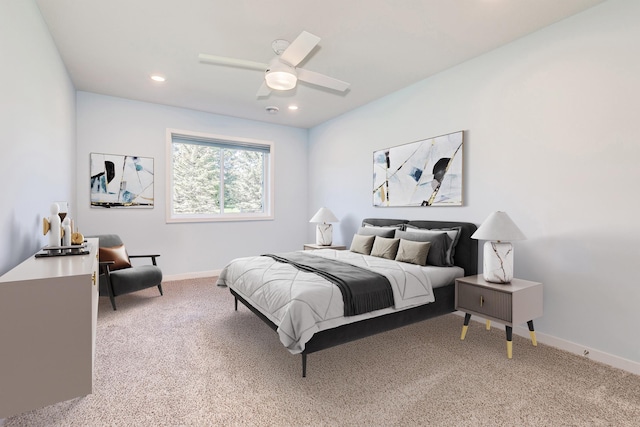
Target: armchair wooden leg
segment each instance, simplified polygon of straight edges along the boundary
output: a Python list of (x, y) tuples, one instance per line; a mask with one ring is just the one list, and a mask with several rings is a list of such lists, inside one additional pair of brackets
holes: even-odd
[(117, 310), (115, 302), (115, 299), (113, 295), (112, 294), (110, 295), (109, 296), (113, 310), (115, 311)]
[(157, 286), (162, 297), (163, 294), (163, 290), (161, 284), (160, 284)]
[(115, 300), (115, 298), (110, 279), (107, 274), (106, 283), (106, 287), (107, 291), (113, 310), (115, 311), (117, 310)]
[(104, 277), (104, 286), (110, 299), (111, 304), (114, 311), (117, 310), (115, 302), (115, 298), (113, 288), (111, 282), (109, 266), (111, 264), (113, 264), (113, 260), (109, 262), (100, 262), (100, 266), (102, 274), (100, 279), (100, 283), (102, 283), (102, 277)]

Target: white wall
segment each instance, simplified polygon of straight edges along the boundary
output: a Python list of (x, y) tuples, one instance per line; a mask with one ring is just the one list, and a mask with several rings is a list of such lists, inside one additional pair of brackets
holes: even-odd
[[(535, 322), (538, 332), (631, 361), (640, 362), (637, 317), (640, 289), (636, 267), (640, 259), (639, 183), (640, 129), (637, 125), (640, 103), (640, 3), (634, 0), (612, 0), (419, 83), (310, 130), (309, 167), (309, 216), (321, 205), (330, 207), (341, 221), (336, 228), (334, 241), (348, 245), (362, 217), (465, 220), (479, 224), (494, 210), (505, 210), (529, 238), (515, 244), (515, 276), (544, 283), (544, 316)], [(465, 130), (465, 207), (433, 208), (372, 208), (372, 151), (458, 130)]]
[[(77, 92), (78, 155), (77, 222), (84, 235), (115, 233), (122, 237), (130, 253), (160, 253), (158, 261), (166, 276), (208, 272), (220, 269), (233, 258), (277, 251), (300, 250), (305, 242), (307, 230), (307, 130), (274, 125), (178, 108), (122, 99), (84, 92)], [(167, 128), (274, 141), (275, 147), (275, 219), (268, 221), (253, 221), (167, 224), (165, 220), (166, 138)], [(91, 152), (154, 157), (154, 187), (155, 207), (151, 209), (107, 209), (90, 207), (89, 160)]]
[(42, 217), (48, 217), (50, 204), (54, 201), (68, 201), (73, 209), (75, 192), (75, 91), (51, 37), (34, 2), (21, 0), (3, 0), (0, 4), (0, 126), (2, 130), (0, 164), (0, 181), (2, 185), (2, 200), (0, 212), (0, 274), (4, 273), (39, 250), (47, 242), (42, 233)]

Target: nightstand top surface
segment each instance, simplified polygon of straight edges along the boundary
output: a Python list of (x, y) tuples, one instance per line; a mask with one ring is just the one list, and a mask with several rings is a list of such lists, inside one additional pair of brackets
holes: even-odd
[(307, 249), (328, 249), (345, 250), (346, 246), (342, 245), (338, 245), (334, 244), (330, 245), (321, 245), (313, 243), (307, 243), (309, 244), (304, 244), (304, 248)]
[(521, 289), (528, 288), (534, 286), (542, 285), (541, 283), (537, 282), (530, 281), (522, 279), (513, 278), (510, 283), (503, 284), (499, 283), (494, 283), (484, 280), (483, 275), (479, 274), (480, 275), (468, 276), (456, 279), (456, 280), (467, 284), (482, 286), (493, 289), (500, 290), (508, 292), (513, 292)]

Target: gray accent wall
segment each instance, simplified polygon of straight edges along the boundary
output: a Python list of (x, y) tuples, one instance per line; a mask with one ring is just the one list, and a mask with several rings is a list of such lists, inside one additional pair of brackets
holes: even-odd
[[(640, 2), (633, 0), (611, 0), (453, 68), (310, 130), (309, 167), (309, 218), (321, 205), (330, 208), (341, 221), (334, 225), (334, 243), (349, 245), (362, 217), (471, 221), (479, 225), (494, 210), (505, 210), (528, 238), (515, 243), (515, 277), (544, 283), (544, 316), (535, 322), (537, 331), (562, 340), (640, 363), (640, 347), (637, 341), (637, 303), (640, 299), (637, 266), (640, 259), (639, 183), (640, 129), (637, 123), (640, 109)], [(374, 208), (372, 204), (372, 151), (461, 130), (465, 132), (464, 207), (408, 208)], [(313, 228), (308, 228), (307, 239), (313, 238)]]

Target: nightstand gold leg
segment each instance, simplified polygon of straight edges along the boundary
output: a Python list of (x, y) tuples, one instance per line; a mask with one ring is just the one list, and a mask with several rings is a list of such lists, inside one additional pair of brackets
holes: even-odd
[(463, 340), (464, 340), (468, 329), (468, 327), (467, 325), (463, 325), (460, 339)]
[(531, 320), (527, 322), (529, 328), (531, 340), (533, 346), (537, 346), (537, 342), (533, 324), (533, 321)]
[(464, 323), (463, 326), (460, 340), (464, 340), (467, 332), (471, 316), (469, 313), (465, 313)]
[(512, 341), (507, 341), (507, 355), (508, 359), (512, 359)]
[(486, 320), (486, 330), (490, 330), (491, 328), (491, 322), (490, 320)]

